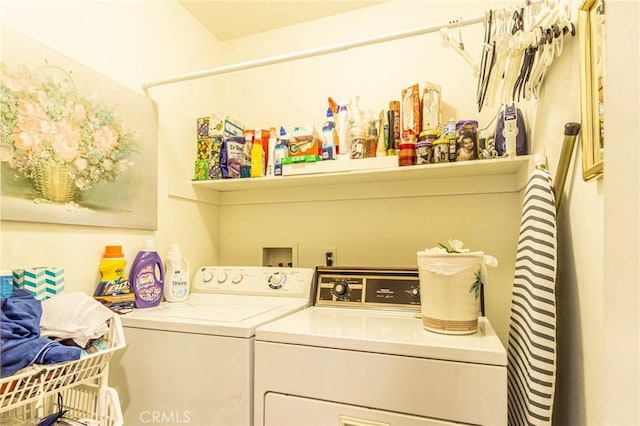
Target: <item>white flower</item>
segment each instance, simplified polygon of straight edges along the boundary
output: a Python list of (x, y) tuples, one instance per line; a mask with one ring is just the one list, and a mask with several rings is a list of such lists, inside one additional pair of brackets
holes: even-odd
[(425, 253), (426, 252), (429, 254), (446, 254), (447, 252), (447, 250), (445, 248), (441, 247), (434, 247), (429, 249), (430, 248), (425, 249)]
[(84, 158), (77, 158), (74, 160), (74, 164), (77, 170), (79, 171), (83, 171), (87, 168), (88, 164), (88, 161)]
[(113, 168), (113, 161), (109, 159), (105, 159), (102, 164), (103, 169), (106, 171), (111, 171)]
[(462, 253), (469, 252), (469, 249), (467, 249), (463, 248), (464, 244), (462, 241), (454, 239), (450, 239), (448, 240), (450, 249), (452, 252)]
[(430, 249), (425, 249), (428, 253), (433, 254), (460, 253), (466, 253), (470, 251), (469, 249), (463, 248), (464, 245), (462, 241), (454, 239), (448, 239), (449, 246), (439, 242), (439, 245)]

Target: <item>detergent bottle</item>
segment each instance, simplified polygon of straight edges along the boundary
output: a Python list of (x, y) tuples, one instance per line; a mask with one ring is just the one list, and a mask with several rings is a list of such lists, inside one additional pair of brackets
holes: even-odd
[(336, 151), (336, 144), (338, 139), (335, 120), (331, 108), (328, 108), (326, 114), (326, 120), (322, 128), (322, 160), (330, 160), (335, 159)]
[(254, 133), (254, 142), (251, 150), (250, 159), (250, 177), (260, 177), (265, 176), (265, 156), (264, 147), (262, 143), (262, 133), (261, 129), (256, 129)]
[(126, 279), (125, 268), (127, 263), (120, 245), (106, 245), (99, 267), (101, 277), (93, 297), (115, 312), (125, 312), (134, 308), (134, 295), (131, 288), (130, 282)]
[(135, 296), (135, 308), (143, 308), (157, 306), (162, 300), (164, 284), (164, 268), (160, 257), (156, 250), (155, 242), (151, 239), (148, 239), (143, 242), (141, 249), (136, 256), (132, 265), (130, 273), (130, 280)]
[(181, 302), (187, 300), (190, 291), (189, 272), (189, 263), (181, 253), (179, 244), (171, 244), (171, 245), (166, 257), (164, 296), (167, 302)]

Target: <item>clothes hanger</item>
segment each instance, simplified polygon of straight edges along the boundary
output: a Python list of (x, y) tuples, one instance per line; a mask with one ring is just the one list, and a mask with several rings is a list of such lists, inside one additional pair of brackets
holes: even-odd
[(486, 93), (486, 87), (489, 82), (489, 68), (488, 59), (490, 51), (496, 47), (491, 45), (491, 39), (493, 15), (493, 10), (489, 9), (485, 14), (484, 28), (485, 32), (484, 34), (480, 68), (480, 74), (478, 80), (476, 96), (479, 112), (482, 110), (484, 94)]
[(461, 24), (459, 21), (459, 41), (452, 40), (448, 32), (448, 28), (442, 28), (440, 31), (444, 48), (445, 47), (450, 47), (454, 49), (472, 68), (473, 76), (477, 78), (480, 74), (478, 65), (465, 49), (461, 37)]

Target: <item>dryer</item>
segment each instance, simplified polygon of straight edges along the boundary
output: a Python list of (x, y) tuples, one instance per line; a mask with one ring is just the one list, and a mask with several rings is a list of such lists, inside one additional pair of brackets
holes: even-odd
[(121, 317), (128, 345), (122, 355), (113, 359), (110, 369), (110, 381), (119, 393), (126, 425), (160, 424), (167, 425), (245, 426), (252, 423), (253, 391), (254, 336), (256, 327), (310, 306), (314, 270), (302, 268), (210, 266), (198, 269), (193, 280), (193, 291), (187, 301), (178, 303), (163, 302), (159, 307), (138, 309)]
[(507, 353), (487, 318), (480, 317), (478, 332), (470, 335), (444, 335), (425, 330), (420, 319), (420, 289), (417, 269), (382, 268), (333, 268), (316, 269), (315, 306), (259, 327), (256, 332), (255, 353), (255, 395), (254, 426), (296, 425), (377, 426), (390, 425), (413, 426), (467, 424), (499, 426), (507, 423)]

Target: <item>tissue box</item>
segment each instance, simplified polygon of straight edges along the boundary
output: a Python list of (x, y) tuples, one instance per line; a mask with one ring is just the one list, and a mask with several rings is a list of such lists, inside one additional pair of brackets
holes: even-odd
[(13, 280), (13, 284), (14, 290), (16, 289), (23, 288), (24, 286), (24, 269), (13, 269), (12, 272)]
[(32, 267), (34, 268), (14, 269), (13, 272), (14, 288), (23, 288), (31, 292), (34, 297), (39, 300), (45, 300), (64, 291), (64, 269), (59, 267)]
[(209, 180), (209, 159), (203, 160), (195, 160), (194, 180), (198, 181), (199, 180)]
[(199, 137), (197, 141), (196, 160), (204, 160), (209, 158), (209, 155), (211, 143), (211, 138), (207, 137)]
[(211, 114), (209, 117), (204, 117), (198, 120), (203, 120), (203, 122), (207, 122), (207, 126), (208, 132), (207, 136), (211, 137), (219, 135), (228, 136), (243, 136), (243, 133), (245, 126), (225, 113), (219, 112)]

